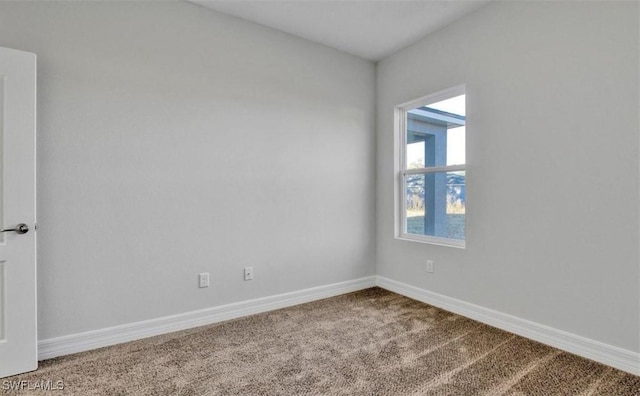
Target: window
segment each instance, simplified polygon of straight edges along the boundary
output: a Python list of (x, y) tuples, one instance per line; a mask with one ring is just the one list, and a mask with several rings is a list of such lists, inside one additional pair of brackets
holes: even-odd
[(396, 206), (397, 219), (397, 238), (458, 247), (465, 247), (465, 223), (466, 201), (465, 145), (466, 99), (464, 85), (418, 99), (396, 107), (396, 134), (397, 138), (396, 162), (398, 182)]

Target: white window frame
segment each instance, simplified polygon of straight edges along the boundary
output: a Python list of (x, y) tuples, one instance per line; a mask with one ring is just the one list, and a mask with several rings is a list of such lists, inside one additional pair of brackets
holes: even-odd
[(394, 123), (395, 127), (394, 140), (395, 163), (394, 167), (395, 193), (395, 238), (405, 240), (464, 249), (466, 245), (466, 235), (464, 240), (406, 233), (406, 195), (405, 176), (415, 174), (424, 174), (447, 171), (465, 171), (465, 180), (467, 179), (466, 164), (462, 165), (440, 166), (408, 170), (406, 162), (406, 113), (411, 110), (458, 96), (466, 94), (466, 88), (463, 84), (428, 95), (396, 106), (394, 113)]

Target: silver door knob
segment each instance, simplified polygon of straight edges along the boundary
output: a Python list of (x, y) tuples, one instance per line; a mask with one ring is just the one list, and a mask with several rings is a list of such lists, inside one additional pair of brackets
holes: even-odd
[(4, 229), (0, 230), (0, 232), (15, 232), (18, 234), (25, 234), (29, 231), (29, 227), (25, 224), (23, 223), (19, 223), (15, 228), (11, 229)]

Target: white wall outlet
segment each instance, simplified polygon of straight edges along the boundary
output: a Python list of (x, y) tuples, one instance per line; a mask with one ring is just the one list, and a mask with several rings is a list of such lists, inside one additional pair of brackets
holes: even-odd
[(200, 273), (198, 276), (199, 282), (199, 286), (200, 288), (204, 288), (209, 287), (209, 273)]
[(252, 280), (253, 278), (253, 268), (251, 267), (245, 267), (244, 270), (244, 280), (247, 281)]
[(426, 265), (426, 271), (429, 273), (433, 273), (434, 271), (434, 261), (432, 260), (427, 260)]

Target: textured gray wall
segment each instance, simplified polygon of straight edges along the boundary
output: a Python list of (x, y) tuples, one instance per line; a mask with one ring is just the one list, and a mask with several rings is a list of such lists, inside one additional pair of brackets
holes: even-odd
[[(636, 352), (640, 350), (639, 241), (639, 17), (638, 2), (496, 2), (379, 63), (377, 71), (377, 270), (379, 275)], [(465, 250), (394, 240), (394, 175), (393, 110), (395, 105), (466, 82), (467, 94), (467, 237)], [(435, 274), (426, 274), (425, 260), (435, 259)]]
[[(55, 337), (358, 278), (374, 274), (374, 64), (331, 49), (182, 2), (0, 2), (0, 45), (35, 52), (38, 56), (38, 83), (39, 339)], [(211, 288), (197, 289), (197, 273), (211, 272)], [(242, 267), (254, 266), (254, 281), (242, 281)]]

